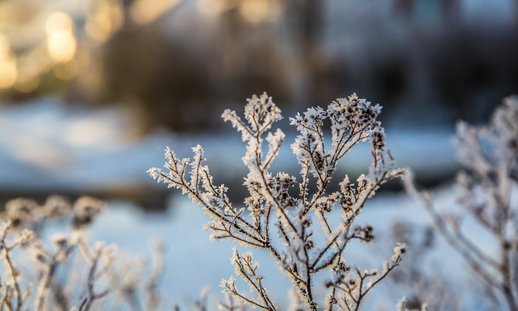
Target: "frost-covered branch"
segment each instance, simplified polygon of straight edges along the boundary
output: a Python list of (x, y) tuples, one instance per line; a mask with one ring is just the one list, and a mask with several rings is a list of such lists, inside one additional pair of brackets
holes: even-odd
[[(128, 269), (112, 269), (124, 265), (125, 261), (120, 254), (115, 252), (114, 247), (104, 247), (103, 243), (96, 243), (94, 247), (89, 246), (87, 234), (85, 230), (104, 209), (105, 203), (90, 197), (81, 197), (72, 205), (62, 196), (50, 196), (44, 204), (40, 206), (33, 200), (22, 198), (9, 201), (4, 212), (0, 214), (0, 249), (6, 273), (2, 277), (0, 284), (0, 310), (18, 311), (25, 310), (45, 311), (49, 310), (72, 311), (106, 309), (101, 303), (113, 303), (118, 301), (116, 292), (121, 288), (120, 284), (109, 284), (109, 279), (120, 279), (128, 273)], [(148, 283), (148, 296), (155, 299), (160, 295), (156, 287), (163, 270), (158, 264)], [(49, 236), (47, 227), (52, 226), (55, 219), (68, 227), (67, 231)], [(151, 311), (158, 310), (158, 301), (142, 310)], [(144, 295), (135, 288), (134, 296)], [(144, 272), (138, 276), (143, 280)], [(83, 256), (77, 256), (80, 251)]]
[(267, 292), (262, 283), (263, 276), (257, 272), (259, 265), (257, 262), (253, 262), (252, 252), (248, 252), (242, 255), (238, 253), (237, 249), (235, 247), (233, 251), (233, 256), (231, 260), (235, 267), (235, 274), (240, 276), (258, 296), (257, 300), (248, 298), (243, 294), (238, 291), (235, 285), (235, 280), (232, 276), (229, 280), (222, 280), (221, 287), (223, 287), (225, 292), (239, 297), (247, 303), (251, 304), (253, 306), (259, 307), (263, 309), (273, 311), (277, 310), (267, 294)]
[(36, 246), (38, 260), (44, 265), (46, 266), (46, 270), (40, 284), (36, 310), (43, 310), (44, 303), (54, 279), (59, 265), (66, 260), (76, 245), (70, 243), (66, 237), (58, 234), (53, 237), (53, 241), (57, 251), (53, 254), (51, 254), (40, 245)]
[[(24, 297), (19, 280), (20, 273), (14, 265), (11, 253), (14, 248), (25, 245), (30, 242), (34, 235), (32, 231), (28, 230), (23, 230), (15, 241), (10, 245), (7, 244), (7, 236), (11, 228), (12, 221), (9, 221), (3, 224), (3, 228), (0, 234), (0, 249), (3, 250), (3, 258), (10, 274), (11, 284), (6, 285), (6, 290), (2, 299), (3, 304), (0, 307), (1, 309), (5, 305), (10, 310), (20, 311), (28, 297)], [(17, 300), (13, 300), (13, 290)], [(28, 290), (25, 294), (29, 294)]]
[[(281, 111), (266, 94), (249, 99), (244, 112), (244, 119), (240, 118), (235, 111), (226, 110), (222, 116), (224, 121), (228, 121), (241, 133), (243, 141), (247, 142), (245, 155), (242, 159), (249, 171), (244, 182), (249, 194), (242, 207), (233, 207), (226, 196), (227, 189), (224, 185), (214, 186), (208, 167), (203, 164), (204, 156), (201, 146), (194, 147), (194, 160), (180, 159), (170, 149), (166, 149), (166, 171), (156, 168), (149, 169), (150, 175), (158, 181), (179, 189), (207, 212), (212, 219), (204, 228), (212, 231), (210, 239), (229, 239), (247, 246), (268, 249), (281, 269), (293, 283), (300, 300), (312, 311), (320, 308), (314, 296), (314, 275), (329, 267), (334, 271), (335, 279), (332, 284), (330, 298), (324, 304), (326, 309), (331, 310), (336, 306), (348, 310), (353, 301), (356, 311), (369, 290), (395, 268), (401, 260), (401, 255), (391, 264), (386, 264), (384, 272), (378, 275), (360, 274), (358, 295), (346, 305), (338, 303), (339, 299), (346, 299), (351, 293), (337, 291), (350, 270), (342, 255), (349, 241), (355, 239), (368, 243), (374, 238), (372, 226), (355, 226), (355, 220), (361, 213), (368, 199), (372, 197), (381, 184), (403, 174), (403, 170), (397, 169), (393, 158), (385, 143), (385, 133), (377, 118), (382, 108), (354, 95), (346, 99), (338, 99), (326, 108), (309, 108), (304, 114), (298, 114), (289, 120), (299, 133), (291, 147), (301, 167), (300, 192), (298, 198), (288, 192), (297, 182), (294, 176), (281, 172), (275, 174), (268, 171), (286, 138), (282, 130), (270, 131), (273, 123), (282, 119)], [(257, 264), (252, 262), (251, 252), (243, 255), (234, 250), (233, 264), (236, 268), (235, 274), (241, 276), (257, 295), (257, 299), (249, 298), (237, 289), (234, 277), (223, 281), (221, 285), (225, 292), (247, 304), (267, 310), (277, 310), (263, 286), (262, 276), (257, 273)], [(373, 161), (367, 172), (359, 177), (354, 185), (346, 175), (340, 184), (340, 190), (326, 195), (326, 189), (339, 162), (353, 147), (362, 141), (370, 143)], [(319, 218), (327, 239), (322, 248), (315, 248), (312, 214)], [(342, 221), (337, 228), (332, 229), (327, 218), (334, 208), (343, 213)], [(332, 143), (328, 151), (325, 145), (324, 120), (330, 120)], [(272, 242), (272, 224), (277, 227), (283, 248), (275, 246)], [(316, 193), (310, 193), (310, 185), (315, 182), (317, 186)], [(268, 153), (263, 155), (264, 139), (268, 144)], [(368, 278), (372, 283), (362, 285)]]
[[(461, 121), (457, 126), (457, 134), (454, 141), (458, 148), (461, 160), (468, 170), (468, 173), (458, 173), (456, 181), (459, 202), (467, 212), (462, 216), (444, 215), (438, 212), (428, 193), (417, 191), (410, 173), (405, 177), (405, 184), (408, 192), (416, 197), (426, 207), (440, 232), (446, 239), (464, 258), (473, 271), (500, 293), (506, 302), (508, 309), (512, 311), (518, 310), (518, 282), (516, 276), (518, 272), (518, 238), (518, 206), (511, 204), (512, 192), (518, 185), (514, 175), (518, 168), (518, 96), (505, 98), (503, 106), (496, 109), (488, 126), (473, 127)], [(493, 236), (498, 246), (499, 253), (496, 259), (481, 248), (473, 237), (466, 236), (462, 229), (462, 221), (465, 215), (470, 215)]]
[(334, 270), (333, 279), (325, 282), (325, 286), (333, 289), (326, 299), (327, 308), (331, 310), (333, 305), (337, 305), (344, 310), (359, 310), (363, 299), (372, 288), (388, 276), (390, 272), (398, 266), (402, 259), (403, 254), (406, 252), (406, 245), (399, 243), (394, 249), (394, 253), (391, 263), (387, 262), (383, 263), (383, 268), (381, 272), (376, 269), (369, 271), (360, 272), (357, 268), (354, 270), (356, 275), (346, 279), (350, 270), (349, 267), (343, 266)]

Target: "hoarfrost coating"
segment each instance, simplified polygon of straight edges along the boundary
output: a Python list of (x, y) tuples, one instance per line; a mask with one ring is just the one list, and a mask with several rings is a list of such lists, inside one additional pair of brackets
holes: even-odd
[[(385, 142), (385, 132), (377, 119), (382, 107), (359, 98), (354, 94), (348, 98), (339, 99), (330, 104), (327, 109), (313, 107), (289, 120), (299, 133), (291, 147), (301, 168), (298, 196), (291, 196), (289, 189), (297, 183), (297, 177), (281, 172), (273, 174), (268, 169), (278, 153), (285, 138), (284, 133), (278, 129), (273, 134), (270, 130), (274, 122), (282, 119), (281, 111), (265, 92), (260, 96), (252, 96), (245, 107), (244, 122), (235, 111), (226, 110), (221, 117), (241, 132), (243, 141), (247, 142), (245, 155), (242, 159), (249, 171), (243, 182), (250, 194), (244, 201), (244, 206), (233, 207), (227, 196), (227, 186), (215, 186), (205, 162), (203, 149), (199, 145), (193, 148), (194, 160), (178, 158), (172, 150), (166, 149), (166, 171), (153, 167), (147, 172), (158, 181), (179, 189), (202, 207), (212, 219), (204, 228), (211, 231), (211, 240), (228, 239), (238, 242), (245, 246), (268, 250), (282, 271), (292, 282), (300, 301), (312, 310), (327, 309), (358, 310), (366, 294), (400, 264), (406, 247), (400, 243), (394, 248), (395, 254), (390, 262), (384, 262), (381, 273), (376, 270), (362, 272), (348, 265), (342, 255), (349, 241), (356, 239), (368, 243), (374, 238), (372, 226), (354, 226), (355, 219), (362, 211), (366, 202), (384, 182), (402, 175), (405, 171), (396, 168), (395, 162)], [(223, 291), (244, 303), (267, 310), (277, 310), (275, 303), (269, 297), (251, 251), (244, 254), (235, 249), (231, 261), (235, 267), (235, 274), (245, 280), (256, 297), (251, 297), (238, 290), (233, 276), (221, 283)], [(325, 193), (339, 160), (361, 141), (370, 143), (373, 160), (367, 175), (362, 174), (354, 185), (346, 175), (340, 183), (340, 191)], [(314, 278), (317, 273), (324, 273), (324, 269), (329, 269), (330, 278), (323, 285), (329, 290), (323, 304), (316, 301), (313, 294)], [(328, 240), (318, 249), (314, 241), (313, 216), (317, 216)], [(328, 222), (328, 214), (334, 207), (342, 210), (343, 216), (339, 225), (333, 229)], [(329, 149), (325, 147), (323, 125), (326, 119), (330, 119), (332, 143)], [(274, 245), (271, 233), (272, 225), (276, 228), (283, 246)], [(265, 133), (269, 152), (264, 156), (262, 149)], [(310, 184), (316, 182), (317, 191), (310, 194)], [(228, 304), (221, 303), (222, 307), (229, 309)]]
[[(454, 139), (459, 151), (460, 160), (468, 170), (457, 174), (456, 185), (458, 193), (458, 200), (464, 209), (463, 214), (439, 213), (428, 193), (418, 191), (413, 182), (412, 174), (408, 171), (405, 181), (406, 189), (427, 208), (440, 232), (445, 238), (466, 261), (472, 272), (484, 282), (491, 296), (491, 302), (496, 304), (501, 309), (505, 306), (512, 311), (518, 311), (518, 244), (518, 206), (512, 202), (512, 188), (518, 186), (518, 96), (504, 98), (504, 104), (496, 109), (488, 125), (479, 127), (471, 126), (464, 122), (459, 122), (457, 126), (457, 134)], [(475, 236), (466, 235), (463, 224), (469, 218), (474, 219), (485, 233), (489, 233), (498, 249), (498, 255), (494, 256), (483, 249)]]

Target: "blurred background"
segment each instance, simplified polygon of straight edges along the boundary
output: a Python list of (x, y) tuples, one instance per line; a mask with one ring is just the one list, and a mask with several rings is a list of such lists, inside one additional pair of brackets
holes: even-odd
[[(290, 134), (287, 117), (312, 106), (325, 106), (337, 97), (345, 97), (355, 93), (385, 107), (381, 117), (398, 162), (423, 172), (417, 176), (425, 183), (435, 184), (449, 177), (456, 166), (454, 152), (448, 140), (456, 120), (463, 119), (471, 123), (484, 123), (503, 97), (518, 92), (518, 1), (507, 0), (244, 0), (2, 0), (0, 7), (0, 197), (11, 197), (26, 193), (45, 196), (48, 192), (91, 193), (103, 196), (137, 200), (146, 208), (162, 209), (167, 195), (151, 185), (144, 171), (150, 166), (160, 166), (163, 148), (167, 145), (188, 157), (189, 147), (201, 140), (217, 154), (207, 157), (222, 159), (222, 180), (228, 184), (244, 166), (234, 165), (244, 152), (238, 138), (219, 117), (225, 108), (242, 109), (246, 98), (266, 91), (282, 109), (286, 118), (279, 126)], [(347, 164), (354, 169), (363, 164), (364, 156), (351, 157)], [(223, 140), (232, 152), (217, 152)]]
[[(163, 209), (168, 194), (153, 186), (144, 171), (161, 163), (162, 150), (166, 145), (188, 156), (190, 147), (201, 139), (215, 155), (223, 182), (241, 184), (235, 179), (245, 166), (236, 165), (244, 151), (239, 139), (219, 117), (224, 108), (242, 109), (246, 98), (266, 91), (283, 110), (285, 118), (312, 106), (325, 106), (337, 97), (345, 97), (355, 93), (385, 107), (381, 119), (389, 135), (389, 141), (400, 164), (410, 166), (419, 171), (418, 177), (426, 184), (434, 185), (449, 177), (456, 167), (454, 153), (449, 141), (456, 119), (463, 119), (471, 123), (485, 122), (501, 99), (518, 91), (518, 3), (514, 0), (324, 0), (2, 0), (0, 4), (0, 194), (4, 199), (20, 195), (45, 196), (51, 192), (74, 194), (85, 193), (137, 201), (147, 209)], [(370, 161), (360, 154), (346, 163), (352, 170)], [(279, 125), (285, 132), (292, 133), (287, 118)], [(219, 150), (223, 142), (229, 152)]]
[[(191, 155), (190, 147), (200, 143), (204, 148), (216, 182), (239, 187), (246, 170), (240, 159), (245, 153), (239, 135), (219, 118), (225, 107), (242, 111), (246, 98), (266, 91), (283, 111), (285, 118), (279, 125), (287, 134), (287, 141), (273, 170), (284, 170), (296, 175), (299, 170), (288, 146), (295, 135), (287, 118), (312, 106), (326, 107), (335, 98), (356, 94), (384, 107), (381, 119), (387, 132), (389, 145), (400, 165), (413, 168), (421, 184), (431, 186), (448, 181), (459, 167), (450, 140), (456, 120), (462, 119), (474, 124), (486, 123), (494, 109), (504, 97), (518, 92), (518, 0), (81, 0), (1, 0), (0, 5), (0, 202), (20, 196), (34, 197), (41, 202), (51, 193), (63, 194), (72, 198), (82, 194), (95, 195), (128, 214), (110, 214), (103, 222), (120, 223), (111, 233), (114, 241), (124, 245), (123, 229), (134, 230), (138, 219), (153, 219), (153, 215), (144, 216), (143, 211), (166, 211), (174, 218), (177, 199), (162, 185), (156, 185), (145, 172), (149, 167), (163, 165), (163, 150), (168, 145), (184, 158)], [(363, 146), (344, 159), (340, 175), (347, 171), (354, 179), (369, 166), (368, 146)], [(167, 219), (162, 234), (169, 236)], [(200, 231), (201, 239), (208, 240), (208, 234)], [(394, 184), (387, 189), (398, 190), (400, 184)]]

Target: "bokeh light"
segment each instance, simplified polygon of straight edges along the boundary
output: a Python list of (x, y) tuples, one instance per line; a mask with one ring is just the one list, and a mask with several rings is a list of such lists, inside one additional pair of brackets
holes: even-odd
[(0, 89), (4, 89), (12, 87), (16, 81), (18, 75), (17, 66), (17, 60), (16, 56), (11, 49), (8, 39), (4, 35), (0, 34)]
[(130, 15), (133, 21), (138, 24), (143, 25), (148, 24), (156, 20), (164, 14), (178, 5), (182, 0), (137, 0), (132, 3), (130, 10)]
[(122, 4), (120, 0), (96, 0), (92, 2), (92, 8), (91, 12), (88, 16), (85, 25), (85, 31), (87, 35), (97, 43), (104, 43), (117, 31), (121, 28), (124, 22), (124, 14)]
[(279, 14), (281, 10), (281, 6), (279, 2), (275, 0), (243, 0), (239, 8), (240, 12), (244, 18), (250, 22), (255, 23), (260, 22), (267, 19), (274, 20)]
[(77, 45), (76, 39), (73, 32), (74, 28), (74, 23), (72, 19), (68, 14), (61, 12), (53, 12), (47, 19), (46, 25), (47, 37), (47, 42), (48, 52), (52, 59), (57, 63), (70, 61), (76, 53)]
[(233, 1), (225, 0), (198, 0), (197, 5), (199, 11), (208, 16), (215, 16), (224, 12), (234, 7)]

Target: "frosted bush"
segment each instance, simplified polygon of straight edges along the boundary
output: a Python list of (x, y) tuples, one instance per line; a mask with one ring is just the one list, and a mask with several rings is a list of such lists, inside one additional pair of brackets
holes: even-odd
[[(411, 172), (406, 173), (405, 184), (409, 192), (421, 201), (430, 213), (439, 231), (465, 260), (475, 274), (482, 279), (488, 290), (487, 297), (495, 308), (502, 309), (505, 304), (508, 310), (518, 311), (518, 205), (512, 199), (513, 190), (518, 189), (518, 96), (505, 98), (503, 106), (497, 108), (488, 126), (474, 127), (460, 121), (457, 126), (457, 134), (454, 141), (459, 149), (460, 159), (467, 168), (467, 172), (460, 172), (457, 176), (455, 184), (458, 191), (458, 201), (464, 210), (462, 214), (441, 214), (436, 210), (429, 193), (418, 191), (413, 182)], [(463, 221), (469, 217), (476, 220), (484, 230), (493, 236), (497, 246), (497, 254), (489, 254), (478, 242), (476, 236), (466, 236), (463, 229)]]
[[(386, 287), (390, 287), (393, 292), (399, 290), (407, 296), (404, 305), (407, 309), (417, 309), (422, 308), (424, 303), (429, 310), (454, 311), (467, 310), (462, 305), (462, 293), (466, 292), (466, 287), (455, 283), (459, 279), (450, 277), (450, 274), (445, 273), (444, 268), (448, 263), (442, 261), (438, 261), (434, 254), (436, 252), (437, 240), (437, 235), (432, 225), (425, 226), (421, 223), (411, 223), (409, 217), (404, 217), (397, 220), (392, 224), (390, 237), (389, 241), (402, 241), (407, 245), (409, 252), (405, 256), (405, 261), (404, 268), (395, 270), (384, 285)], [(441, 258), (448, 260), (450, 257), (441, 256)]]
[[(227, 196), (227, 187), (215, 185), (206, 165), (203, 148), (199, 145), (193, 148), (194, 160), (178, 158), (172, 150), (166, 149), (166, 172), (154, 167), (149, 170), (150, 175), (158, 181), (179, 189), (207, 212), (212, 219), (205, 228), (211, 231), (210, 240), (229, 239), (246, 246), (269, 251), (282, 272), (291, 280), (299, 301), (312, 310), (327, 309), (358, 310), (367, 293), (390, 273), (401, 261), (406, 249), (402, 243), (395, 246), (392, 260), (384, 263), (381, 270), (361, 271), (348, 265), (343, 255), (344, 250), (351, 240), (356, 239), (369, 243), (373, 238), (373, 227), (355, 225), (356, 217), (361, 214), (366, 202), (384, 182), (403, 174), (403, 170), (396, 168), (395, 162), (385, 142), (385, 133), (377, 118), (382, 108), (354, 95), (346, 99), (339, 99), (329, 105), (327, 109), (313, 107), (289, 120), (299, 133), (291, 147), (301, 167), (298, 196), (289, 191), (297, 184), (296, 177), (283, 172), (271, 173), (268, 169), (278, 153), (286, 137), (281, 130), (271, 131), (273, 123), (282, 119), (281, 111), (267, 94), (258, 97), (254, 95), (245, 106), (244, 121), (234, 111), (226, 110), (222, 116), (225, 121), (229, 121), (242, 135), (243, 141), (247, 142), (246, 153), (242, 159), (250, 171), (243, 181), (249, 193), (243, 204), (234, 207)], [(237, 287), (233, 276), (221, 283), (224, 292), (234, 299), (265, 310), (279, 310), (265, 288), (258, 263), (254, 262), (252, 252), (243, 253), (234, 248), (232, 260), (236, 276), (242, 278), (255, 293), (255, 297), (246, 294)], [(347, 174), (339, 184), (341, 190), (330, 193), (326, 191), (338, 162), (359, 142), (370, 142), (373, 161), (366, 174), (362, 174), (353, 184)], [(315, 275), (327, 271), (328, 276), (323, 285), (329, 290), (323, 302), (316, 301), (314, 291)], [(312, 228), (314, 216), (318, 218), (326, 238), (325, 243), (317, 246)], [(343, 212), (339, 227), (331, 228), (328, 217), (333, 208)], [(324, 123), (329, 123), (332, 141), (330, 147), (324, 144)], [(278, 234), (283, 243), (279, 246), (273, 244), (273, 234)], [(230, 303), (220, 303), (224, 309), (234, 310)], [(316, 192), (310, 193), (310, 183), (316, 183)], [(268, 143), (268, 152), (263, 154), (263, 143)]]
[[(120, 305), (127, 303), (131, 310), (159, 310), (162, 305), (157, 287), (163, 272), (163, 247), (157, 247), (158, 260), (150, 276), (121, 255), (113, 245), (107, 246), (100, 242), (90, 244), (84, 229), (104, 210), (104, 202), (86, 196), (79, 198), (72, 206), (65, 197), (55, 195), (48, 198), (44, 206), (39, 206), (34, 200), (21, 198), (6, 203), (6, 211), (1, 215), (0, 232), (0, 250), (3, 266), (5, 270), (0, 279), (0, 310), (18, 311), (25, 310), (41, 311), (45, 310), (78, 311), (120, 309)], [(50, 236), (45, 232), (45, 228), (54, 224), (54, 220), (67, 223), (67, 231)], [(140, 306), (139, 299), (146, 299), (145, 309)]]

